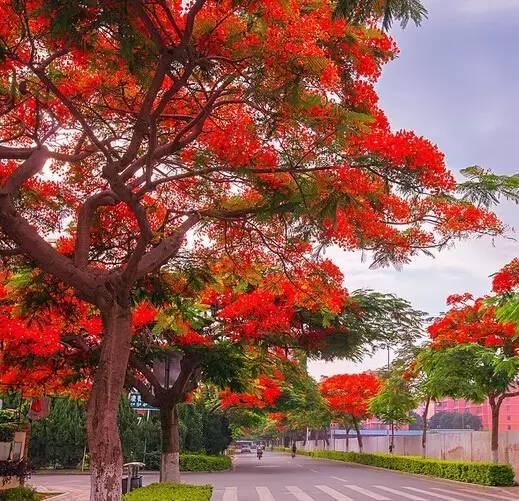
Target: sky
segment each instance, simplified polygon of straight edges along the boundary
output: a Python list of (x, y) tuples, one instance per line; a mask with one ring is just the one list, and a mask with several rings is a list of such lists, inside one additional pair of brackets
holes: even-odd
[[(429, 18), (418, 28), (410, 24), (404, 31), (397, 26), (391, 31), (400, 48), (399, 58), (385, 66), (378, 88), (381, 104), (395, 129), (410, 129), (432, 140), (446, 155), (447, 164), (457, 176), (461, 168), (476, 164), (500, 174), (519, 173), (519, 68), (517, 49), (519, 42), (519, 0), (425, 0)], [(392, 268), (369, 270), (369, 259), (363, 262), (361, 253), (349, 253), (333, 250), (327, 254), (342, 268), (348, 289), (367, 288), (394, 293), (409, 300), (413, 306), (434, 316), (445, 310), (445, 298), (452, 293), (470, 292), (480, 296), (490, 291), (490, 276), (519, 253), (519, 231), (513, 231), (519, 217), (519, 206), (504, 202), (495, 210), (509, 227), (508, 238), (487, 238), (458, 242), (455, 247), (436, 254), (435, 258), (419, 257), (399, 271)], [(387, 353), (379, 353), (359, 363), (344, 361), (328, 362), (310, 362), (309, 369), (314, 377), (345, 372), (357, 372), (382, 366), (387, 359)]]

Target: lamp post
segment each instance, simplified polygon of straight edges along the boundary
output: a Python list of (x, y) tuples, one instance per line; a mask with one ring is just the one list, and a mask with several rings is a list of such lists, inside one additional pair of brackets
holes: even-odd
[(181, 362), (183, 358), (183, 353), (176, 351), (171, 351), (157, 357), (153, 362), (152, 371), (161, 386), (166, 390), (170, 389), (176, 383), (181, 371)]

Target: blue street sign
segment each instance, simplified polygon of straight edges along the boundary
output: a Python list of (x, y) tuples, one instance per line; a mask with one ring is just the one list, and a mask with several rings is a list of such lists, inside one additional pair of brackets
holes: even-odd
[(130, 407), (134, 409), (138, 409), (151, 410), (158, 411), (159, 409), (148, 404), (142, 401), (141, 395), (136, 391), (131, 391), (128, 396), (129, 400)]

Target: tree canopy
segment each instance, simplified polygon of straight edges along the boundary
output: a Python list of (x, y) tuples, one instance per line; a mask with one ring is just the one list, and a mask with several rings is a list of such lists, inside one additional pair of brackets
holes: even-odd
[[(393, 19), (421, 21), (425, 13), (418, 0), (367, 2), (312, 0), (249, 2), (200, 0), (105, 1), (9, 0), (0, 4), (0, 219), (1, 252), (8, 274), (27, 266), (36, 271), (50, 291), (58, 290), (56, 305), (33, 338), (44, 356), (64, 328), (56, 324), (70, 306), (81, 309), (100, 339), (99, 357), (89, 396), (87, 425), (92, 459), (93, 499), (108, 501), (120, 499), (121, 444), (117, 436), (117, 411), (127, 372), (136, 318), (144, 319), (151, 309), (134, 298), (166, 270), (180, 288), (191, 283), (193, 268), (212, 271), (225, 258), (224, 270), (246, 276), (252, 263), (260, 263), (263, 284), (249, 288), (217, 289), (214, 297), (234, 330), (245, 334), (280, 327), (286, 334), (296, 315), (286, 315), (298, 305), (325, 327), (339, 314), (346, 299), (338, 270), (322, 257), (322, 249), (335, 244), (346, 250), (369, 249), (376, 265), (407, 263), (413, 256), (472, 234), (498, 234), (504, 229), (494, 214), (457, 196), (456, 183), (436, 145), (410, 131), (394, 131), (379, 105), (375, 85), (384, 64), (397, 56), (396, 44), (376, 23), (389, 24)], [(177, 326), (185, 340), (201, 340), (194, 317)], [(303, 314), (299, 331), (313, 332)], [(71, 321), (68, 327), (77, 331), (82, 324)], [(286, 287), (285, 302), (275, 303)], [(254, 312), (258, 319), (239, 320)]]

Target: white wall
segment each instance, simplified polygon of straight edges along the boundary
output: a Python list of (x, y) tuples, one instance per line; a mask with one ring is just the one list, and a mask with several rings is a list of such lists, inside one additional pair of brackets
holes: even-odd
[[(455, 460), (484, 461), (491, 461), (490, 440), (490, 432), (485, 431), (458, 432), (454, 431), (442, 433), (431, 432), (427, 433), (427, 457)], [(499, 461), (512, 464), (517, 476), (519, 476), (519, 431), (508, 431), (499, 433)], [(422, 456), (421, 442), (421, 436), (395, 436), (395, 454)], [(388, 452), (389, 440), (388, 436), (363, 436), (364, 452)], [(316, 442), (310, 439), (304, 447), (303, 442), (298, 442), (298, 447), (309, 451), (317, 449), (334, 450), (334, 443), (332, 439), (328, 447), (323, 440)], [(346, 440), (342, 438), (335, 438), (335, 451), (346, 451)], [(348, 450), (358, 452), (358, 445), (356, 437), (350, 435)]]

